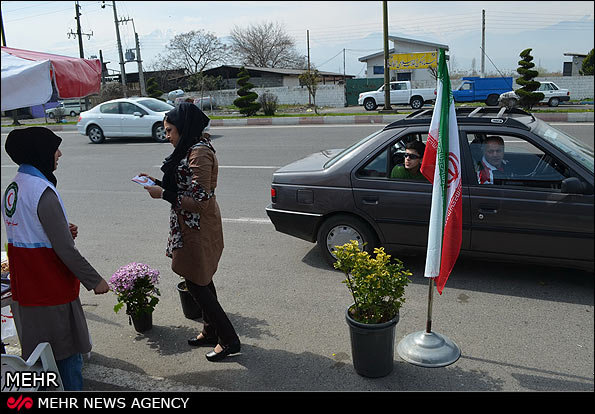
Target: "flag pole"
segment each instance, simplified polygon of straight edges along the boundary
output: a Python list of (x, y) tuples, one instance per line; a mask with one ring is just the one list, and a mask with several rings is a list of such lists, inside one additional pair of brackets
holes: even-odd
[(459, 347), (451, 340), (447, 337), (431, 330), (432, 321), (433, 293), (434, 285), (434, 279), (430, 278), (429, 284), (428, 305), (426, 327), (425, 331), (419, 331), (408, 335), (400, 341), (397, 347), (397, 352), (402, 359), (414, 365), (426, 367), (442, 367), (447, 366), (455, 362), (459, 359), (461, 353)]
[[(432, 331), (433, 290), (436, 277), (440, 277), (437, 285), (439, 293), (441, 292), (459, 252), (461, 231), (461, 188), (459, 158), (459, 139), (454, 104), (452, 100), (450, 80), (447, 67), (445, 50), (440, 48), (438, 63), (437, 94), (421, 169), (423, 175), (433, 184), (425, 275), (429, 280), (428, 307), (425, 331), (416, 332), (408, 335), (400, 341), (397, 351), (401, 358), (412, 364), (427, 367), (441, 367), (449, 365), (458, 360), (461, 353), (457, 345), (447, 337)], [(451, 164), (456, 168), (449, 168)]]
[(428, 303), (427, 317), (426, 326), (426, 333), (431, 333), (432, 315), (433, 290), (434, 280), (433, 278), (430, 278), (429, 284)]

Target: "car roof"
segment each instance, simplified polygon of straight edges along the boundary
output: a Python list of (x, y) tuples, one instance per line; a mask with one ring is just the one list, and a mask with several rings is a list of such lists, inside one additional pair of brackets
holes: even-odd
[[(532, 114), (516, 108), (511, 109), (494, 107), (458, 107), (456, 111), (458, 125), (496, 125), (517, 128), (525, 130), (530, 130), (529, 123), (535, 122), (535, 118)], [(433, 114), (433, 108), (429, 109), (422, 109), (412, 113), (405, 118), (396, 121), (386, 126), (384, 130), (420, 125), (429, 125)]]

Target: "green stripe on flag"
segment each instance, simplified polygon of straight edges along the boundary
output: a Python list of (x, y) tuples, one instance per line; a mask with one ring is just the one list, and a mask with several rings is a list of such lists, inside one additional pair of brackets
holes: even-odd
[(445, 49), (440, 49), (438, 72), (438, 78), (442, 84), (442, 92), (440, 106), (440, 113), (439, 134), (437, 154), (437, 165), (439, 169), (440, 185), (442, 192), (442, 207), (443, 211), (442, 220), (442, 239), (443, 239), (448, 207), (447, 184), (449, 145), (449, 114), (451, 94), (451, 90), (450, 81), (446, 64), (445, 53)]

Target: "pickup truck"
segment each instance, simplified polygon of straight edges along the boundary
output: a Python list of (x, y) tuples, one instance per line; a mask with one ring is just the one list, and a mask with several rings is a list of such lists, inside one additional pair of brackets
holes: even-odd
[[(540, 87), (534, 92), (540, 92), (544, 94), (544, 98), (539, 103), (547, 103), (550, 107), (554, 107), (558, 106), (560, 102), (569, 101), (570, 99), (570, 93), (568, 89), (560, 89), (554, 82), (548, 81), (542, 81)], [(513, 90), (500, 95), (499, 100), (500, 105), (512, 108), (518, 105), (519, 98)]]
[(456, 89), (452, 91), (454, 102), (484, 102), (489, 106), (497, 106), (499, 101), (499, 96), (503, 93), (513, 90), (513, 81), (512, 77), (493, 77), (489, 78), (473, 77), (463, 77), (461, 85)]
[[(394, 81), (390, 83), (391, 88), (390, 95), (390, 104), (402, 104), (409, 105), (414, 109), (419, 109), (426, 103), (433, 103), (436, 98), (436, 88), (412, 89), (410, 81)], [(360, 93), (358, 100), (358, 105), (363, 105), (366, 110), (370, 111), (374, 110), (380, 105), (384, 105), (385, 96), (384, 89), (384, 84), (378, 90)]]

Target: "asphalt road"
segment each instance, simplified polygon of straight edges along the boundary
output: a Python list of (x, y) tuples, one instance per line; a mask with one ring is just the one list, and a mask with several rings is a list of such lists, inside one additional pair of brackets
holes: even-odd
[[(81, 297), (95, 348), (84, 366), (85, 390), (195, 391), (214, 390), (245, 391), (594, 391), (593, 369), (594, 363), (593, 274), (574, 270), (459, 260), (442, 295), (434, 295), (433, 330), (449, 337), (461, 347), (462, 356), (455, 364), (442, 368), (422, 368), (402, 361), (395, 352), (394, 372), (381, 379), (366, 379), (353, 371), (348, 331), (343, 314), (351, 299), (340, 273), (329, 268), (314, 245), (276, 232), (263, 210), (269, 202), (271, 173), (277, 168), (318, 150), (343, 147), (379, 128), (371, 125), (348, 125), (340, 126), (313, 126), (212, 128), (213, 139), (220, 165), (219, 185), (216, 192), (222, 213), (226, 246), (215, 279), (219, 298), (242, 339), (242, 353), (219, 363), (209, 363), (204, 356), (209, 348), (190, 348), (185, 340), (198, 332), (201, 323), (183, 318), (176, 286), (178, 279), (170, 270), (170, 261), (164, 254), (168, 228), (168, 204), (152, 198), (129, 179), (141, 171), (158, 176), (160, 163), (172, 150), (171, 146), (144, 140), (122, 139), (95, 146), (74, 131), (57, 133), (63, 138), (59, 170), (55, 173), (70, 221), (80, 226), (76, 246), (106, 279), (120, 266), (134, 261), (146, 263), (161, 270), (161, 299), (153, 318), (153, 330), (137, 335), (123, 311), (114, 314), (115, 294), (97, 296), (82, 289)], [(405, 257), (405, 265), (414, 273), (396, 331), (396, 344), (406, 335), (425, 329), (428, 282), (423, 276), (424, 257)], [(593, 145), (593, 123), (555, 125)], [(2, 192), (17, 169), (2, 149)], [(8, 340), (9, 350), (19, 350), (14, 338)], [(7, 134), (2, 133), (2, 148)], [(3, 228), (2, 245), (6, 242)]]

